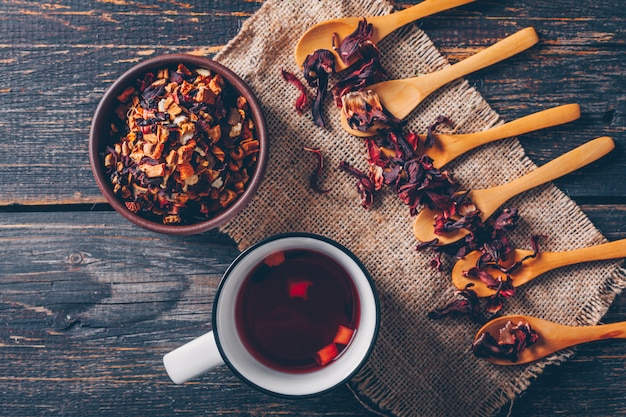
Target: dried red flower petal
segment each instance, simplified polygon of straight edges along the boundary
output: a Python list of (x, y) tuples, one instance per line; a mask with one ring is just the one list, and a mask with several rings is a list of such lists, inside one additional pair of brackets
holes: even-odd
[(539, 337), (538, 333), (533, 329), (528, 322), (521, 321), (517, 325), (513, 325), (509, 320), (504, 328), (500, 329), (499, 333), (497, 338), (487, 332), (483, 332), (472, 344), (472, 350), (475, 356), (483, 358), (490, 357), (505, 359), (516, 362), (521, 352), (538, 341)]
[(452, 120), (445, 116), (441, 115), (437, 117), (435, 122), (427, 128), (427, 133), (425, 143), (425, 147), (431, 148), (434, 144), (435, 140), (434, 136), (434, 132), (439, 125), (443, 124), (453, 126)]
[(372, 138), (365, 138), (366, 149), (368, 156), (368, 163), (371, 165), (375, 165), (383, 167), (387, 165), (386, 157), (384, 155), (380, 147)]
[(501, 311), (503, 307), (503, 300), (499, 297), (492, 297), (494, 296), (487, 298), (487, 302), (485, 308), (486, 312), (493, 314), (495, 314)]
[(490, 288), (497, 288), (499, 281), (489, 273), (485, 269), (475, 266), (466, 271), (463, 271), (463, 275), (467, 277), (476, 278), (480, 279), (484, 283)]
[(307, 56), (303, 65), (305, 79), (310, 87), (316, 88), (316, 97), (313, 106), (313, 117), (314, 123), (320, 127), (325, 127), (322, 112), (322, 106), (326, 96), (329, 82), (329, 76), (335, 73), (335, 57), (329, 50), (318, 50)]
[(347, 173), (352, 175), (357, 178), (357, 184), (356, 182), (357, 189), (361, 198), (361, 204), (366, 210), (372, 205), (375, 192), (375, 186), (369, 176), (356, 168), (350, 165), (348, 162), (342, 161), (339, 166), (339, 169)]
[[(537, 235), (531, 237), (531, 247), (533, 252), (507, 267), (501, 265), (508, 259), (508, 255), (514, 250), (505, 235), (499, 235), (496, 239), (483, 244), (481, 250), (483, 253), (476, 263), (476, 266), (463, 273), (467, 276), (473, 276), (478, 277), (478, 274), (488, 274), (487, 270), (490, 269), (496, 270), (509, 275), (522, 266), (525, 261), (536, 257), (540, 251), (538, 240), (546, 236)], [(497, 250), (493, 248), (501, 247)]]
[(536, 235), (531, 237), (531, 248), (534, 254), (526, 256), (523, 260), (536, 257), (540, 250), (539, 244), (539, 240), (542, 239), (547, 239), (547, 235)]
[(366, 18), (363, 18), (358, 24), (354, 32), (349, 35), (337, 46), (337, 38), (336, 33), (333, 37), (333, 46), (335, 50), (344, 63), (347, 64), (353, 59), (361, 57), (361, 49), (366, 45), (373, 45), (371, 39), (374, 29), (372, 24), (367, 22)]
[[(464, 276), (480, 279), (484, 283), (490, 288), (496, 290), (492, 296), (486, 299), (485, 311), (492, 314), (497, 314), (502, 310), (505, 300), (515, 295), (516, 289), (514, 285), (514, 281), (509, 274), (518, 268), (523, 266), (524, 261), (536, 257), (539, 252), (538, 239), (543, 236), (532, 236), (531, 241), (533, 252), (508, 267), (501, 266), (513, 249), (503, 230), (495, 230), (493, 222), (481, 226), (481, 228), (476, 230), (463, 241), (460, 248), (451, 250), (445, 247), (435, 247), (434, 249), (438, 256), (445, 252), (452, 253), (457, 250), (455, 257), (460, 258), (470, 251), (479, 250), (483, 252), (477, 261), (476, 265), (463, 273)], [(436, 245), (436, 241), (419, 244), (416, 250), (422, 250)], [(496, 270), (502, 274), (497, 277), (491, 274), (489, 270)]]
[(317, 166), (315, 170), (311, 173), (309, 181), (311, 188), (316, 192), (322, 194), (328, 193), (331, 189), (322, 189), (319, 185), (319, 178), (323, 172), (324, 164), (323, 156), (321, 150), (318, 148), (314, 148), (304, 147), (305, 151), (313, 153), (317, 156)]
[(512, 297), (515, 293), (515, 288), (513, 284), (512, 280), (510, 276), (506, 276), (506, 279), (500, 279), (495, 296), (502, 298), (508, 298)]
[(430, 262), (430, 266), (434, 269), (439, 270), (437, 271), (442, 271), (442, 266), (441, 253), (438, 253)]
[(424, 156), (413, 158), (404, 162), (403, 168), (404, 174), (400, 176), (396, 185), (396, 191), (398, 196), (404, 203), (408, 205), (411, 215), (416, 215), (420, 205), (424, 205), (434, 210), (440, 210), (445, 213), (445, 219), (451, 216), (454, 209), (454, 201), (452, 197), (459, 187), (449, 172), (436, 169), (432, 164), (432, 159), (425, 155)]
[(288, 71), (281, 69), (281, 74), (284, 80), (292, 84), (299, 90), (300, 94), (295, 103), (295, 107), (298, 114), (302, 114), (304, 109), (308, 104), (308, 96), (307, 91), (303, 83), (298, 79), (296, 75)]
[[(337, 36), (333, 35), (333, 46), (342, 61), (346, 63), (357, 60), (351, 67), (350, 74), (337, 83), (332, 89), (338, 106), (342, 105), (341, 97), (348, 92), (363, 88), (369, 85), (383, 80), (386, 74), (380, 63), (379, 51), (376, 46), (370, 39), (373, 32), (373, 26), (364, 19), (358, 23), (358, 27), (337, 46)], [(335, 56), (331, 51), (320, 49), (307, 56), (303, 64), (304, 77), (309, 86), (316, 89), (316, 95), (313, 105), (313, 119), (315, 124), (321, 127), (325, 125), (322, 113), (322, 106), (326, 98), (330, 75), (336, 74), (335, 67)], [(304, 106), (304, 98), (302, 94), (297, 102), (297, 108), (301, 111)]]
[(504, 209), (495, 219), (493, 227), (495, 231), (502, 231), (513, 230), (516, 226), (518, 222), (519, 218), (518, 210), (514, 208), (509, 209)]
[(359, 91), (353, 91), (341, 96), (343, 110), (346, 116), (348, 124), (354, 130), (365, 131), (372, 127), (375, 122), (379, 122), (389, 126), (397, 127), (403, 122), (384, 110), (377, 94), (370, 90), (361, 90)]
[[(463, 195), (454, 194), (458, 191), (459, 186), (449, 171), (436, 169), (431, 158), (426, 155), (419, 156), (415, 153), (419, 143), (419, 136), (412, 132), (404, 134), (397, 128), (380, 130), (377, 136), (365, 139), (370, 170), (370, 178), (375, 185), (376, 189), (380, 188), (381, 184), (394, 185), (396, 194), (409, 208), (411, 215), (416, 215), (420, 206), (424, 205), (434, 210), (442, 210), (446, 215), (445, 227), (454, 225), (453, 217), (460, 213), (473, 212), (468, 208), (473, 207), (469, 201), (463, 202)], [(472, 217), (468, 216), (463, 223), (458, 223), (453, 227), (462, 227), (464, 223), (476, 222), (477, 216)]]
[(369, 59), (364, 61), (359, 61), (353, 65), (354, 68), (349, 74), (339, 81), (333, 86), (332, 91), (337, 107), (343, 107), (342, 97), (349, 92), (364, 89), (368, 86), (375, 83), (380, 82), (386, 79), (387, 74), (380, 63), (377, 49), (372, 49), (373, 56)]
[(424, 250), (428, 248), (436, 248), (439, 241), (439, 239), (437, 238), (433, 239), (433, 240), (425, 242), (421, 242), (416, 246), (416, 250), (421, 251), (419, 250)]
[(471, 289), (472, 284), (468, 284), (464, 290), (457, 291), (456, 294), (462, 297), (462, 298), (453, 301), (441, 308), (438, 308), (428, 313), (428, 317), (431, 319), (440, 319), (452, 315), (459, 315), (468, 316), (477, 321), (482, 321), (482, 316), (480, 304), (480, 300), (475, 291)]
[(485, 306), (486, 311), (492, 314), (499, 313), (502, 309), (504, 305), (504, 300), (511, 297), (515, 294), (515, 288), (509, 276), (507, 276), (504, 280), (501, 276), (497, 279), (495, 284), (489, 287), (496, 289), (496, 293), (487, 298), (486, 308)]

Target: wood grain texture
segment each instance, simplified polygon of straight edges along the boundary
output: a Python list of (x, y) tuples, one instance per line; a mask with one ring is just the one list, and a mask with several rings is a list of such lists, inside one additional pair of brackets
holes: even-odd
[(87, 156), (87, 142), (92, 114), (105, 91), (117, 77), (137, 62), (163, 53), (187, 53), (212, 56), (237, 33), (242, 22), (259, 7), (261, 3), (241, 1), (222, 1), (206, 2), (150, 1), (118, 1), (90, 2), (65, 0), (57, 2), (0, 1), (0, 72), (0, 113), (4, 116), (0, 121), (0, 177), (13, 180), (0, 183), (0, 205), (19, 204), (37, 205), (90, 203), (103, 202), (91, 173)]
[[(299, 401), (280, 400), (260, 393), (240, 382), (225, 368), (218, 369), (185, 386), (176, 386), (169, 382), (160, 361), (164, 353), (210, 329), (212, 299), (220, 276), (238, 252), (228, 237), (215, 232), (184, 238), (156, 235), (129, 224), (114, 212), (86, 212), (82, 213), (4, 213), (0, 221), (0, 354), (4, 365), (0, 369), (0, 407), (14, 416), (56, 415), (73, 416), (85, 415), (168, 416), (189, 413), (193, 415), (289, 415), (350, 416), (369, 415), (345, 388), (321, 397)], [(515, 405), (513, 415), (548, 415), (552, 413), (578, 414), (584, 407), (585, 415), (612, 415), (626, 406), (622, 391), (626, 361), (623, 344), (617, 340), (582, 346), (575, 359), (560, 367), (548, 370)], [(626, 299), (620, 297), (605, 320), (623, 320), (626, 316)], [(610, 218), (614, 207), (593, 209), (598, 217)], [(615, 238), (626, 238), (626, 225), (615, 229)], [(584, 388), (591, 383), (603, 390), (594, 394)]]
[(626, 189), (623, 183), (609, 180), (623, 175), (626, 122), (625, 62), (626, 34), (624, 27), (624, 12), (613, 2), (524, 2), (514, 1), (492, 2), (480, 0), (457, 10), (423, 20), (420, 25), (431, 37), (440, 50), (453, 62), (464, 58), (521, 28), (533, 26), (539, 34), (540, 42), (528, 51), (480, 72), (466, 77), (505, 120), (513, 120), (536, 111), (567, 103), (580, 103), (582, 118), (569, 124), (521, 136), (520, 140), (530, 158), (540, 165), (589, 140), (602, 135), (612, 136), (617, 141), (617, 149), (605, 159), (555, 182), (562, 189), (574, 198), (592, 201), (598, 197), (624, 197)]
[(3, 215), (0, 224), (0, 354), (4, 365), (0, 369), (0, 407), (3, 415), (27, 416), (44, 415), (82, 416), (86, 415), (165, 416), (189, 413), (193, 415), (362, 415), (362, 409), (346, 388), (330, 396), (300, 401), (278, 400), (256, 391), (242, 383), (224, 367), (216, 370), (186, 386), (176, 386), (169, 381), (161, 362), (162, 355), (210, 329), (212, 299), (220, 277), (238, 252), (230, 239), (215, 232), (190, 238), (180, 238), (156, 235), (130, 225), (114, 212), (87, 212), (83, 213), (11, 213)]
[[(33, 205), (90, 203), (103, 202), (90, 172), (86, 152), (90, 120), (100, 97), (116, 77), (135, 63), (161, 53), (185, 52), (211, 56), (234, 36), (242, 23), (262, 3), (246, 1), (185, 2), (167, 1), (155, 2), (139, 1), (86, 2), (63, 0), (54, 4), (22, 1), (0, 1), (0, 50), (1, 56), (0, 111), (4, 116), (0, 122), (0, 176), (16, 180), (0, 183), (0, 205), (21, 204)], [(606, 160), (557, 181), (573, 198), (626, 197), (626, 182), (607, 183), (606, 178), (620, 175), (624, 171), (623, 138), (626, 117), (623, 11), (615, 9), (612, 2), (546, 2), (540, 3), (508, 0), (501, 2), (480, 1), (418, 22), (452, 63), (467, 56), (526, 26), (534, 26), (540, 34), (540, 44), (525, 53), (468, 77), (506, 121), (549, 107), (572, 102), (581, 103), (583, 114), (579, 121), (544, 131), (525, 135), (521, 139), (530, 157), (540, 164), (594, 137), (611, 134), (618, 142), (618, 150)], [(398, 3), (399, 8), (410, 3)]]
[[(371, 416), (345, 387), (318, 398), (296, 401), (277, 399), (260, 393), (240, 382), (224, 367), (182, 387), (170, 383), (161, 364), (162, 354), (210, 329), (212, 298), (222, 273), (238, 253), (232, 240), (216, 232), (184, 238), (157, 235), (135, 228), (107, 207), (92, 177), (88, 164), (87, 141), (91, 116), (108, 85), (135, 62), (163, 53), (184, 52), (212, 56), (224, 46), (263, 2), (248, 0), (159, 0), (60, 0), (50, 1), (0, 0), (0, 361), (0, 415), (25, 416), (61, 415), (66, 416), (105, 415), (143, 416), (204, 415), (268, 416)], [(422, 20), (418, 24), (453, 63), (524, 27), (534, 25), (542, 41), (523, 54), (467, 77), (507, 121), (553, 106), (575, 102), (581, 104), (582, 116), (578, 121), (520, 137), (529, 156), (540, 165), (596, 136), (613, 135), (618, 148), (599, 162), (555, 182), (572, 197), (609, 240), (626, 238), (626, 173), (625, 10), (612, 1), (566, 0), (555, 2), (523, 0), (481, 1)], [(499, 415), (524, 416), (572, 415), (601, 416), (626, 414), (626, 349), (621, 341), (605, 341), (580, 347), (575, 357), (562, 366), (547, 369), (521, 398)], [(626, 298), (618, 297), (604, 321), (626, 320)], [(418, 1), (395, 2), (400, 9)]]

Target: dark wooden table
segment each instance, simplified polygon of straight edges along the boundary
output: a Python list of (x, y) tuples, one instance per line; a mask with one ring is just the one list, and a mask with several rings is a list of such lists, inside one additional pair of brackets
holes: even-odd
[[(67, 416), (108, 415), (142, 416), (203, 415), (368, 415), (346, 388), (318, 398), (296, 401), (279, 400), (252, 390), (223, 367), (184, 387), (170, 383), (161, 365), (162, 354), (209, 329), (211, 300), (221, 274), (238, 252), (229, 237), (215, 232), (184, 238), (157, 235), (131, 226), (105, 204), (91, 175), (86, 151), (90, 119), (101, 96), (115, 78), (134, 63), (161, 53), (187, 52), (210, 56), (219, 51), (263, 2), (250, 0), (124, 1), (53, 0), (49, 1), (0, 0), (0, 363), (0, 416), (62, 415)], [(592, 138), (608, 134), (616, 140), (617, 150), (600, 162), (559, 180), (556, 185), (574, 199), (609, 240), (626, 238), (626, 90), (626, 9), (621, 1), (589, 0), (535, 1), (527, 0), (481, 1), (419, 22), (449, 60), (457, 61), (528, 25), (537, 28), (541, 43), (528, 52), (467, 78), (507, 121), (556, 105), (577, 102), (583, 107), (580, 121), (520, 137), (529, 156), (539, 165)], [(517, 401), (500, 415), (613, 415), (626, 413), (626, 344), (622, 341), (608, 341), (582, 346), (575, 357), (560, 367), (548, 368)], [(626, 320), (626, 298), (618, 297), (604, 321)], [(415, 2), (396, 3), (401, 9)]]

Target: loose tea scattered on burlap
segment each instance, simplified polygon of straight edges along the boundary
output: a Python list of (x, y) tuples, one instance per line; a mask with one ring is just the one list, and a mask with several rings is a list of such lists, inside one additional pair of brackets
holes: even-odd
[[(432, 253), (417, 251), (408, 208), (391, 192), (382, 192), (369, 210), (362, 209), (353, 178), (336, 168), (344, 160), (364, 170), (367, 166), (364, 142), (344, 132), (333, 100), (328, 100), (323, 110), (327, 126), (324, 130), (314, 125), (310, 113), (298, 116), (293, 107), (299, 92), (282, 79), (280, 68), (299, 74), (301, 70), (294, 62), (293, 51), (299, 37), (314, 23), (337, 17), (379, 15), (394, 11), (388, 1), (344, 0), (313, 1), (295, 0), (266, 0), (259, 10), (245, 22), (239, 34), (214, 58), (242, 76), (252, 87), (264, 108), (269, 129), (270, 159), (266, 177), (256, 197), (243, 212), (223, 228), (243, 249), (263, 238), (281, 232), (300, 231), (316, 233), (332, 238), (352, 250), (364, 263), (376, 281), (381, 303), (381, 328), (377, 344), (367, 364), (348, 384), (363, 401), (387, 415), (410, 416), (491, 415), (527, 388), (549, 363), (560, 363), (572, 354), (571, 349), (534, 364), (501, 368), (474, 357), (469, 348), (478, 325), (466, 319), (429, 320), (427, 313), (455, 297), (449, 274), (453, 261), (446, 259), (441, 273), (428, 266)], [(616, 260), (562, 268), (520, 288), (506, 306), (504, 312), (534, 315), (566, 324), (596, 324), (626, 283)], [(577, 206), (551, 183), (512, 199), (509, 205), (519, 208), (522, 221), (511, 237), (517, 247), (527, 248), (531, 234), (549, 235), (541, 250), (556, 251), (589, 246), (606, 241)], [(476, 90), (461, 79), (435, 92), (408, 117), (408, 127), (421, 134), (441, 114), (453, 119), (457, 133), (480, 131), (503, 122)], [(465, 189), (489, 187), (507, 182), (535, 168), (515, 138), (483, 146), (446, 166)], [(415, 25), (409, 25), (379, 42), (383, 64), (391, 78), (404, 78), (441, 69), (449, 64), (426, 35)], [(309, 187), (309, 175), (316, 165), (315, 155), (302, 148), (319, 148), (325, 155), (326, 168), (319, 180), (320, 187), (331, 191), (321, 196)]]

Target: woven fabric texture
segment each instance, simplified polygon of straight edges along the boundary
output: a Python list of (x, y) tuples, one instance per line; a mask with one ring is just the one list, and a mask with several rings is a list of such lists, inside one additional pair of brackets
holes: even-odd
[[(302, 75), (293, 58), (294, 47), (305, 30), (317, 22), (337, 17), (379, 15), (394, 11), (387, 1), (353, 0), (266, 0), (258, 11), (244, 23), (238, 35), (214, 58), (236, 72), (249, 83), (265, 109), (270, 137), (270, 160), (266, 176), (258, 194), (244, 211), (223, 228), (242, 249), (275, 233), (299, 231), (325, 235), (348, 247), (362, 260), (376, 281), (381, 303), (381, 329), (375, 349), (366, 365), (349, 383), (358, 396), (384, 414), (399, 416), (490, 416), (526, 389), (549, 363), (560, 363), (573, 353), (569, 350), (528, 366), (499, 367), (473, 357), (469, 346), (479, 325), (465, 319), (430, 320), (426, 314), (456, 297), (449, 276), (453, 261), (444, 259), (444, 272), (437, 272), (428, 265), (433, 253), (417, 251), (408, 208), (390, 191), (378, 193), (375, 204), (368, 210), (362, 209), (353, 179), (336, 168), (344, 159), (362, 170), (367, 167), (364, 142), (342, 131), (337, 107), (328, 99), (324, 111), (327, 127), (322, 130), (313, 124), (310, 113), (298, 116), (293, 106), (298, 92), (281, 78), (280, 68)], [(590, 324), (598, 322), (625, 284), (617, 260), (564, 267), (520, 288), (506, 307), (506, 313), (528, 314), (567, 324)], [(523, 222), (511, 238), (517, 247), (528, 248), (531, 234), (549, 235), (541, 249), (555, 252), (598, 244), (606, 240), (577, 206), (551, 183), (514, 198), (507, 205), (519, 208)], [(503, 122), (475, 89), (462, 79), (437, 90), (408, 117), (408, 127), (422, 134), (438, 115), (446, 115), (455, 122), (457, 134), (487, 129)], [(483, 188), (508, 182), (535, 168), (516, 139), (512, 138), (484, 146), (461, 157), (446, 166), (465, 189)], [(383, 64), (393, 79), (431, 72), (449, 65), (425, 33), (412, 23), (379, 42)], [(316, 165), (315, 156), (302, 150), (304, 146), (321, 148), (327, 165), (320, 186), (331, 189), (327, 195), (315, 194), (308, 185), (308, 177)]]

